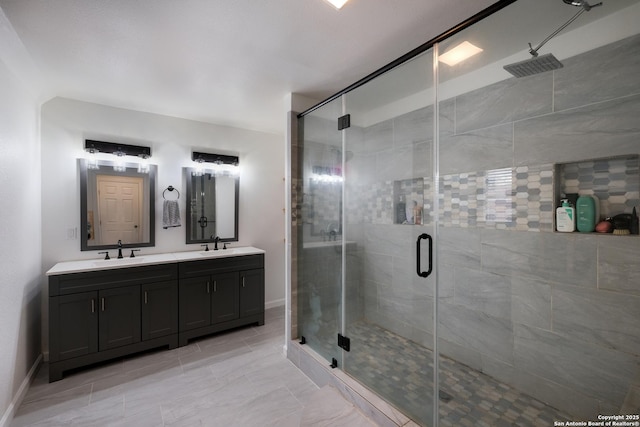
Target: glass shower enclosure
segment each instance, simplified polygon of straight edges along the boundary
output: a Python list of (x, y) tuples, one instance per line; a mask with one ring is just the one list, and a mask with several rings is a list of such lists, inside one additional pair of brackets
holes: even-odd
[[(341, 93), (299, 116), (300, 144), (298, 164), (296, 283), (297, 337), (329, 362), (384, 399), (420, 425), (553, 425), (554, 421), (597, 420), (599, 415), (627, 414), (635, 417), (640, 411), (640, 330), (639, 237), (622, 231), (611, 233), (557, 233), (554, 216), (561, 199), (580, 194), (598, 197), (601, 219), (631, 215), (634, 206), (640, 208), (639, 136), (640, 98), (640, 36), (636, 25), (640, 17), (640, 1), (605, 1), (602, 6), (556, 0), (520, 0), (499, 3), (478, 22), (472, 21), (424, 46), (420, 51), (379, 71), (354, 89)], [(458, 64), (445, 63), (447, 53), (469, 43), (481, 49)], [(559, 64), (544, 64), (528, 51), (551, 35), (536, 54), (552, 53)], [(517, 78), (507, 70), (514, 62), (521, 71), (530, 65), (542, 69)]]

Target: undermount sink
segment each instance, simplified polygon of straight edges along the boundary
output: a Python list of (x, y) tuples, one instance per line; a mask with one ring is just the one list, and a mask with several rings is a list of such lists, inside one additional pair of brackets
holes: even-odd
[(236, 255), (248, 252), (251, 248), (241, 247), (236, 248), (221, 249), (215, 250), (211, 249), (208, 251), (198, 251), (199, 255), (205, 257), (220, 257), (227, 256)]
[(132, 258), (121, 258), (120, 259), (116, 258), (107, 260), (101, 260), (92, 262), (96, 266), (102, 266), (130, 264), (134, 264), (142, 262), (144, 259), (144, 257), (136, 257)]
[(216, 251), (215, 250), (205, 251), (201, 251), (200, 250), (199, 255), (205, 257), (211, 257), (222, 256), (226, 254), (232, 254), (234, 250), (230, 249), (224, 250), (220, 249)]

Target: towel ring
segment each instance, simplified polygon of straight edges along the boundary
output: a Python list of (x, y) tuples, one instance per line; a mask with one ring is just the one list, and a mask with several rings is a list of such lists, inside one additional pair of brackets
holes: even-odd
[(172, 192), (175, 191), (176, 191), (177, 195), (178, 195), (177, 199), (181, 198), (180, 197), (180, 194), (178, 190), (172, 186), (170, 184), (163, 192), (163, 199), (167, 200), (166, 199), (165, 196), (165, 192), (168, 191)]

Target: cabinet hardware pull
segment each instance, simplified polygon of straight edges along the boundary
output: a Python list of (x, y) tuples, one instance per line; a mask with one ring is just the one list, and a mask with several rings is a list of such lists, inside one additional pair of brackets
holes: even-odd
[(244, 289), (245, 285), (245, 278), (246, 277), (242, 276), (242, 286)]
[(214, 280), (214, 293), (217, 292), (217, 281)]
[(148, 304), (148, 291), (145, 291), (144, 294), (144, 303), (147, 304)]
[(95, 313), (95, 299), (92, 298), (91, 301), (91, 313)]
[(104, 313), (105, 309), (105, 298), (103, 298), (105, 297), (101, 298), (101, 309)]

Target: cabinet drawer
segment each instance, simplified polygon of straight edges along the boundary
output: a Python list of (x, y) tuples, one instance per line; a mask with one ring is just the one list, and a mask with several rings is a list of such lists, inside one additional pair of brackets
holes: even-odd
[(151, 283), (177, 279), (177, 265), (172, 263), (165, 265), (154, 265), (87, 272), (66, 274), (62, 275), (49, 277), (49, 296), (63, 295), (139, 284)]
[(256, 254), (254, 255), (236, 256), (183, 262), (179, 263), (179, 277), (182, 279), (208, 275), (213, 274), (243, 270), (264, 268), (264, 254)]

